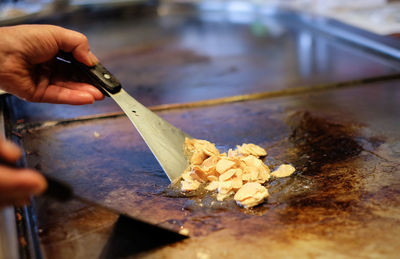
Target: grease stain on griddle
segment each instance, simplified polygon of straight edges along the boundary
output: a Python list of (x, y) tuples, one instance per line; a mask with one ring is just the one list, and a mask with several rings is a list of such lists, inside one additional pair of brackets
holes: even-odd
[(300, 159), (296, 163), (296, 168), (301, 171), (303, 175), (315, 175), (321, 173), (320, 169), (324, 165), (339, 162), (357, 156), (363, 150), (361, 146), (355, 139), (357, 135), (354, 127), (332, 122), (324, 118), (313, 116), (308, 112), (297, 112), (288, 117), (287, 123), (291, 129), (291, 134), (289, 139), (294, 145), (297, 150)]
[(273, 201), (283, 206), (276, 207), (280, 222), (295, 229), (294, 233), (311, 232), (321, 234), (325, 234), (337, 227), (350, 227), (354, 224), (359, 224), (360, 219), (367, 219), (371, 213), (370, 209), (366, 208), (363, 203), (363, 197), (366, 193), (365, 189), (366, 179), (372, 172), (367, 166), (381, 162), (379, 157), (375, 156), (373, 152), (363, 152), (365, 143), (370, 147), (377, 148), (384, 142), (381, 137), (374, 137), (368, 138), (360, 135), (361, 126), (357, 125), (334, 122), (326, 117), (319, 117), (307, 112), (295, 112), (288, 117), (287, 123), (291, 130), (288, 140), (293, 148), (288, 152), (297, 171), (294, 177), (279, 179), (271, 184), (270, 189), (271, 196), (268, 202)]

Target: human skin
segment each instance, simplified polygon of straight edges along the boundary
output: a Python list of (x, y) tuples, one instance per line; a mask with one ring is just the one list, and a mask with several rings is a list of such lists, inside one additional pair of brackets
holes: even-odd
[[(51, 25), (19, 25), (17, 26), (0, 27), (0, 88), (27, 101), (77, 105), (90, 104), (105, 97), (96, 87), (86, 83), (72, 81), (59, 76), (51, 63), (59, 51), (71, 52), (76, 60), (88, 66), (93, 66), (99, 61), (90, 51), (88, 40), (84, 35), (78, 32)], [(0, 207), (10, 205), (23, 205), (29, 203), (30, 195), (39, 195), (47, 188), (47, 182), (41, 174), (31, 169), (14, 169), (0, 164)], [(16, 145), (0, 137), (0, 158), (14, 164), (21, 156), (22, 152)]]

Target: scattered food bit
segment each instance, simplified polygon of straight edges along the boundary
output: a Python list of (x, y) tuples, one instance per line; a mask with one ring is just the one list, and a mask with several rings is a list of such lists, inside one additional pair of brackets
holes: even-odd
[(285, 177), (289, 176), (295, 172), (295, 168), (292, 165), (288, 164), (281, 164), (276, 170), (271, 173), (271, 176), (279, 178), (284, 177)]
[[(222, 201), (233, 195), (238, 205), (248, 208), (253, 207), (263, 202), (265, 198), (269, 196), (268, 191), (262, 184), (270, 179), (271, 173), (269, 167), (259, 158), (267, 155), (267, 151), (258, 145), (245, 143), (240, 146), (238, 145), (235, 150), (229, 149), (228, 153), (220, 153), (213, 143), (205, 140), (193, 139), (185, 138), (185, 150), (189, 158), (190, 164), (182, 175), (181, 188), (182, 191), (193, 191), (199, 188), (202, 184), (206, 184), (205, 189), (209, 191), (217, 191), (217, 200)], [(284, 170), (283, 176), (273, 176), (278, 177), (284, 177), (292, 174), (295, 170), (291, 165), (282, 165)]]
[(18, 132), (14, 131), (12, 131), (11, 134), (18, 137), (19, 138), (23, 138), (22, 134)]
[(196, 255), (196, 258), (199, 259), (208, 259), (210, 258), (210, 254), (206, 252), (202, 251), (198, 251)]
[(181, 228), (179, 231), (179, 234), (187, 236), (189, 235), (189, 229), (185, 228)]
[(24, 237), (20, 236), (19, 238), (19, 242), (22, 247), (26, 247), (27, 245), (27, 243)]
[(16, 217), (17, 221), (22, 221), (22, 215), (18, 212), (16, 212)]
[(93, 133), (95, 138), (99, 138), (100, 136), (100, 135), (97, 131), (93, 131), (95, 132)]

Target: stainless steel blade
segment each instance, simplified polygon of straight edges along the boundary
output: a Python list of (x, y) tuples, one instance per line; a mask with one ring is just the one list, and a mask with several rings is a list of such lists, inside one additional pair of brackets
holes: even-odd
[(144, 140), (169, 178), (171, 182), (179, 178), (188, 165), (187, 159), (184, 153), (184, 144), (185, 138), (190, 136), (184, 132), (169, 123), (147, 108), (132, 97), (122, 88), (118, 93), (113, 94), (109, 93), (110, 97), (116, 102), (129, 118)]

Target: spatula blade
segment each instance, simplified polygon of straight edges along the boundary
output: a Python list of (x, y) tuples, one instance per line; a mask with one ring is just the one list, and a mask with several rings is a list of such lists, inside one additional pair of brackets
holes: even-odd
[(109, 93), (110, 97), (116, 102), (125, 113), (134, 125), (152, 152), (170, 180), (172, 182), (180, 177), (184, 170), (187, 168), (188, 164), (184, 151), (184, 142), (186, 137), (190, 138), (186, 133), (172, 125), (168, 122), (147, 108), (132, 97), (122, 88), (120, 91), (114, 94)]

